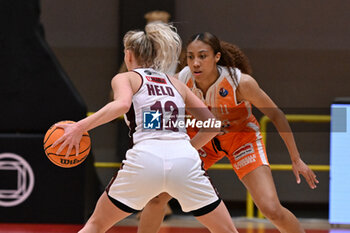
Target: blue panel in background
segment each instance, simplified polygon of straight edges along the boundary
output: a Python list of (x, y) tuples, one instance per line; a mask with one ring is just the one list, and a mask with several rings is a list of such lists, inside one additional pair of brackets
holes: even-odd
[(350, 126), (350, 104), (331, 104), (331, 122), (330, 145), (330, 175), (329, 216), (329, 222), (332, 224), (350, 224)]

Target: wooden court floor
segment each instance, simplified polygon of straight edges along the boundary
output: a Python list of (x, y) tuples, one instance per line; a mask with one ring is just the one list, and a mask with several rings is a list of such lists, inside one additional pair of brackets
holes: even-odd
[[(0, 223), (0, 233), (73, 233), (81, 229), (82, 225), (42, 224)], [(159, 233), (208, 233), (210, 232), (206, 229), (191, 216), (173, 216), (164, 222)], [(239, 218), (233, 218), (233, 220), (240, 233), (278, 233), (279, 231), (274, 228), (267, 220)], [(350, 226), (331, 226), (327, 220), (315, 219), (299, 219), (307, 233), (350, 233)], [(121, 222), (116, 226), (109, 230), (107, 233), (136, 233), (138, 220), (136, 218), (131, 216)]]

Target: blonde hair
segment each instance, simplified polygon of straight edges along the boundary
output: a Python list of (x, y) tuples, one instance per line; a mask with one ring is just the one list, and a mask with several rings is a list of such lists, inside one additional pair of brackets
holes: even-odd
[(169, 72), (174, 65), (174, 63), (178, 63), (178, 59), (180, 54), (182, 45), (180, 37), (177, 33), (175, 27), (169, 24), (164, 23), (160, 22), (153, 22), (145, 25), (145, 31), (130, 31), (126, 33), (123, 40), (125, 49), (129, 49), (133, 51), (138, 64), (145, 68), (148, 67), (165, 73)]

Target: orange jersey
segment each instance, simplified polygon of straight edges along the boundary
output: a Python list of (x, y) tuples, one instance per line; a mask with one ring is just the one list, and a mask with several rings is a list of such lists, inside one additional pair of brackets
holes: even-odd
[[(209, 87), (205, 97), (200, 89), (196, 87), (196, 84), (189, 67), (185, 67), (179, 74), (179, 79), (183, 82), (205, 103), (215, 116), (217, 120), (222, 121), (222, 134), (215, 137), (212, 141), (207, 144), (199, 151), (202, 157), (204, 164), (204, 168), (207, 169), (219, 160), (225, 156), (229, 158), (237, 175), (241, 178), (248, 173), (257, 167), (263, 164), (268, 165), (265, 149), (261, 139), (260, 128), (258, 123), (252, 112), (251, 104), (247, 101), (237, 102), (236, 93), (236, 86), (232, 78), (225, 67), (217, 66), (221, 76)], [(238, 85), (242, 74), (239, 69), (232, 69), (232, 73), (236, 74)], [(195, 135), (198, 129), (188, 128), (187, 131), (191, 138)]]

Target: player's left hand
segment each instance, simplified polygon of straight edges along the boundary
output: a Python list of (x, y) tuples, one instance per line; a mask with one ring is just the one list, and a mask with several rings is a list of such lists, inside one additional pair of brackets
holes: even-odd
[(319, 182), (316, 177), (315, 173), (300, 159), (297, 160), (292, 162), (292, 164), (293, 172), (296, 178), (297, 183), (299, 184), (301, 183), (300, 174), (303, 175), (311, 189), (315, 189), (317, 186), (315, 185), (319, 183)]

